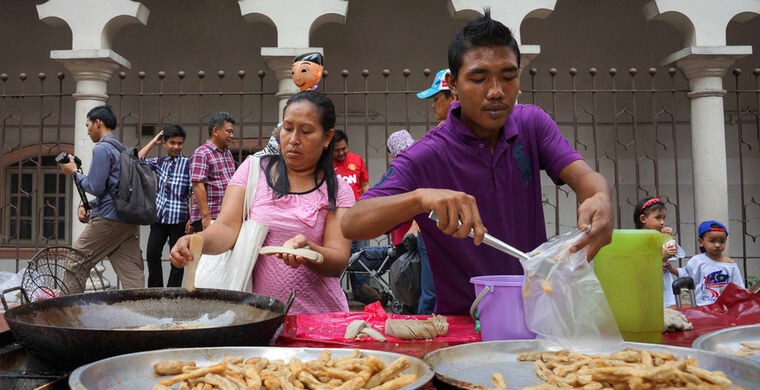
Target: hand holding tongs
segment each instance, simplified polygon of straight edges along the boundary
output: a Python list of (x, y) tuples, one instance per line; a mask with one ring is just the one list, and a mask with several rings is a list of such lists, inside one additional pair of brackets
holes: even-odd
[[(498, 250), (515, 257), (522, 261), (530, 258), (531, 257), (527, 254), (496, 238), (487, 233), (485, 233), (483, 240), (484, 243)], [(434, 221), (438, 222), (438, 217), (435, 211), (431, 211), (429, 218)], [(474, 229), (470, 229), (470, 231), (468, 234), (469, 237), (474, 237)], [(461, 220), (459, 224), (461, 227)]]

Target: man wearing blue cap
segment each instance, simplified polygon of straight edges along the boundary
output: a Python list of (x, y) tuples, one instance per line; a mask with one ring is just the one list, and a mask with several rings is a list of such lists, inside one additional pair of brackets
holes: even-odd
[(670, 265), (670, 271), (677, 277), (691, 276), (695, 283), (695, 300), (694, 305), (700, 306), (714, 303), (729, 284), (733, 283), (745, 289), (745, 287), (741, 272), (735, 261), (724, 254), (728, 235), (728, 231), (725, 225), (715, 220), (708, 220), (701, 223), (698, 228), (698, 243), (701, 253), (692, 257), (685, 266), (677, 269)]
[(433, 98), (432, 106), (436, 120), (440, 122), (446, 119), (449, 109), (450, 103), (455, 100), (455, 96), (452, 93), (446, 80), (446, 76), (450, 73), (449, 69), (443, 69), (438, 71), (434, 79), (431, 87), (416, 94), (419, 99), (426, 99)]

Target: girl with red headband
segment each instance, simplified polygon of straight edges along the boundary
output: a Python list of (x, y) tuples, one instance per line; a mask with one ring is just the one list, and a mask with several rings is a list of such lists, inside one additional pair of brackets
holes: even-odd
[(671, 227), (665, 225), (665, 220), (667, 216), (667, 210), (665, 204), (660, 198), (654, 197), (647, 197), (638, 202), (634, 211), (634, 222), (637, 229), (649, 229), (656, 230), (671, 237), (663, 245), (662, 250), (663, 272), (663, 303), (665, 307), (676, 306), (675, 297), (672, 290), (673, 276), (671, 270), (672, 266), (668, 261), (675, 260), (685, 257), (685, 251), (677, 243), (673, 236), (673, 232)]

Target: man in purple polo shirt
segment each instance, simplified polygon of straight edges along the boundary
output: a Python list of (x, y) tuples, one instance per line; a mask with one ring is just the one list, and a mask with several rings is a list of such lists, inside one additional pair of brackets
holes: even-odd
[(190, 174), (195, 200), (191, 208), (190, 221), (195, 231), (199, 232), (208, 227), (212, 220), (216, 219), (220, 211), (225, 189), (236, 169), (235, 161), (228, 147), (233, 137), (235, 120), (228, 112), (216, 112), (211, 115), (209, 122), (209, 139), (195, 150), (190, 159)]
[[(547, 239), (543, 212), (540, 170), (544, 170), (556, 184), (566, 183), (575, 191), (579, 204), (577, 225), (590, 228), (589, 233), (570, 250), (577, 251), (586, 246), (591, 259), (602, 246), (611, 241), (613, 218), (609, 187), (603, 176), (592, 170), (562, 135), (553, 120), (539, 107), (515, 104), (519, 89), (520, 57), (518, 45), (508, 28), (491, 18), (487, 10), (485, 16), (471, 22), (454, 37), (449, 47), (450, 88), (460, 99), (452, 104), (446, 121), (428, 133), (393, 161), (384, 175), (346, 214), (342, 221), (342, 233), (349, 239), (367, 239), (383, 234), (404, 221), (414, 218), (423, 232), (437, 295), (436, 313), (467, 314), (474, 299), (474, 289), (469, 280), (473, 276), (524, 273), (519, 261), (481, 243), (486, 231), (523, 251), (530, 251)], [(436, 211), (439, 217), (438, 225), (426, 217), (430, 211)], [(474, 240), (466, 238), (471, 228), (475, 231)]]

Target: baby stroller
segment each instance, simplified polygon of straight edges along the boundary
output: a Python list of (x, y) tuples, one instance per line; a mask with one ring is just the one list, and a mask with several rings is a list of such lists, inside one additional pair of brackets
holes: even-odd
[[(349, 265), (341, 277), (342, 284), (350, 287), (355, 300), (367, 304), (378, 300), (373, 296), (379, 294), (379, 300), (383, 306), (390, 303), (392, 312), (398, 314), (416, 313), (416, 309), (406, 306), (394, 293), (391, 286), (384, 276), (388, 273), (393, 263), (403, 254), (408, 251), (416, 249), (416, 239), (412, 235), (405, 237), (403, 242), (397, 245), (375, 246), (365, 247), (353, 253), (349, 259)], [(373, 289), (378, 294), (361, 294), (368, 289)], [(370, 280), (379, 287), (379, 291), (368, 284)], [(361, 283), (364, 279), (367, 283)]]

